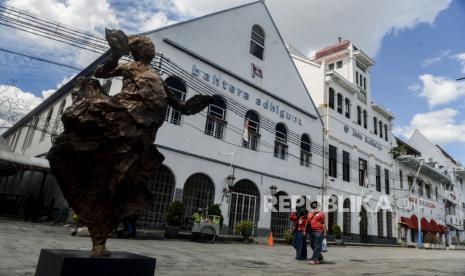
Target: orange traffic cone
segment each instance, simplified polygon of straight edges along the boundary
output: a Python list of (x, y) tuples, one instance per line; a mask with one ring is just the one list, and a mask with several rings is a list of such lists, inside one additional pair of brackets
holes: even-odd
[(268, 245), (269, 247), (273, 247), (274, 246), (274, 242), (272, 232), (270, 232), (268, 239)]

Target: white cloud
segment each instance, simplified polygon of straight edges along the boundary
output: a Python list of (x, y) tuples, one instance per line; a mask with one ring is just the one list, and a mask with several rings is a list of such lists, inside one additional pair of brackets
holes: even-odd
[(42, 102), (43, 98), (38, 97), (31, 93), (23, 91), (15, 86), (9, 85), (0, 85), (0, 129), (11, 126), (20, 119), (41, 102)]
[(168, 25), (175, 23), (176, 23), (176, 21), (170, 20), (165, 13), (161, 12), (157, 12), (151, 16), (143, 22), (139, 29), (140, 32), (143, 32), (152, 30)]
[(430, 107), (434, 107), (434, 106), (448, 103), (459, 98), (460, 97), (465, 95), (465, 83), (461, 82), (448, 78), (439, 76), (435, 76), (430, 74), (425, 74), (418, 77), (422, 82), (422, 89), (418, 96), (426, 98), (428, 103)]
[(451, 51), (449, 50), (441, 50), (439, 54), (438, 55), (433, 57), (427, 58), (424, 61), (423, 59), (422, 66), (424, 67), (428, 67), (432, 65), (436, 64), (442, 61), (442, 59), (448, 56), (450, 56), (449, 55)]
[(462, 67), (462, 73), (464, 73), (465, 75), (465, 52), (461, 53), (454, 55), (454, 58), (459, 62)]
[(440, 110), (417, 114), (413, 117), (409, 125), (397, 127), (393, 130), (396, 135), (400, 135), (406, 138), (410, 137), (415, 129), (420, 130), (422, 134), (435, 144), (445, 144), (457, 142), (465, 142), (465, 122), (457, 122), (456, 118), (459, 113), (457, 110), (450, 108), (445, 108)]
[(407, 88), (409, 91), (416, 92), (421, 89), (422, 86), (418, 83), (414, 83), (414, 84), (407, 86)]

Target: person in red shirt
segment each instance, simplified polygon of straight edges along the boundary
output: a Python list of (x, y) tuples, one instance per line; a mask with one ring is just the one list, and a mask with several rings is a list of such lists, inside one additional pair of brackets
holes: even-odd
[(307, 217), (308, 211), (305, 206), (297, 207), (297, 211), (291, 214), (290, 219), (294, 224), (293, 236), (293, 240), (292, 244), (296, 251), (296, 260), (307, 260), (307, 237), (309, 226)]
[(325, 216), (324, 212), (318, 209), (318, 201), (313, 201), (310, 205), (312, 209), (308, 215), (308, 220), (307, 224), (310, 224), (310, 228), (311, 230), (310, 234), (311, 246), (313, 253), (309, 264), (319, 264), (323, 260), (323, 256), (321, 253), (323, 240), (326, 235)]

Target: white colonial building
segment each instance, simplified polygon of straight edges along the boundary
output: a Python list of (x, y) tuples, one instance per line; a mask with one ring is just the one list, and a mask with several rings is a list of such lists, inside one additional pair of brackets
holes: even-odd
[(442, 213), (443, 219), (448, 228), (448, 244), (455, 244), (464, 239), (464, 229), (463, 188), (463, 180), (465, 177), (465, 172), (463, 166), (451, 156), (441, 147), (430, 142), (419, 130), (415, 130), (408, 142), (411, 145), (421, 152), (422, 162), (433, 167), (441, 173), (445, 177), (442, 181), (438, 183), (438, 191), (436, 193), (442, 201), (444, 212)]
[[(398, 239), (404, 244), (418, 244), (418, 233), (422, 234), (422, 240), (426, 245), (435, 244), (440, 247), (445, 247), (448, 231), (446, 225), (446, 205), (447, 199), (444, 187), (445, 183), (450, 183), (450, 179), (438, 168), (434, 162), (429, 162), (425, 160), (424, 153), (418, 150), (411, 145), (397, 138), (396, 139), (396, 145), (393, 150), (393, 157), (395, 158), (399, 176), (399, 180), (396, 184), (395, 200), (395, 204), (394, 208), (398, 225), (397, 231)], [(430, 144), (429, 140), (424, 142)]]
[[(189, 228), (189, 219), (194, 209), (219, 203), (225, 219), (224, 233), (234, 233), (234, 225), (243, 220), (253, 220), (256, 225), (255, 234), (264, 235), (271, 229), (275, 236), (281, 237), (284, 230), (289, 229), (288, 213), (273, 213), (264, 211), (264, 197), (275, 191), (277, 195), (317, 195), (322, 193), (324, 167), (322, 154), (323, 142), (323, 124), (318, 112), (266, 7), (262, 1), (258, 1), (145, 33), (156, 45), (157, 56), (154, 65), (171, 88), (184, 100), (198, 94), (220, 94), (224, 100), (193, 116), (181, 116), (176, 110), (170, 110), (155, 142), (159, 149), (166, 157), (163, 167), (158, 173), (153, 206), (139, 223), (147, 227), (163, 227), (166, 207), (175, 199), (186, 203), (187, 211), (184, 227)], [(65, 108), (71, 104), (70, 92), (77, 77), (90, 76), (94, 67), (104, 61), (102, 56), (3, 135), (16, 153), (31, 156), (44, 156), (51, 147), (52, 137), (46, 133), (60, 128), (56, 122)], [(102, 80), (102, 84), (113, 94), (118, 92), (121, 87), (121, 80)], [(375, 137), (380, 145), (390, 143)], [(349, 124), (352, 128), (360, 129), (355, 125)], [(228, 187), (227, 177), (232, 181)], [(389, 120), (385, 118), (384, 123), (389, 124)]]
[[(358, 242), (389, 243), (395, 242), (394, 226), (395, 222), (392, 212), (380, 210), (376, 208), (379, 198), (383, 197), (385, 202), (392, 199), (393, 192), (392, 188), (397, 177), (394, 167), (391, 151), (394, 139), (391, 133), (391, 123), (394, 117), (389, 110), (374, 102), (372, 97), (370, 71), (374, 62), (371, 58), (349, 41), (339, 39), (338, 43), (325, 48), (317, 52), (313, 58), (308, 58), (290, 45), (290, 51), (297, 66), (319, 111), (321, 117), (325, 125), (326, 145), (328, 156), (325, 164), (328, 169), (325, 176), (324, 189), (326, 195), (333, 195), (329, 202), (338, 204), (340, 212), (328, 212), (328, 229), (331, 234), (333, 224), (341, 225), (344, 235), (344, 240)], [(365, 207), (361, 207), (361, 201), (354, 198), (361, 195), (372, 197)]]

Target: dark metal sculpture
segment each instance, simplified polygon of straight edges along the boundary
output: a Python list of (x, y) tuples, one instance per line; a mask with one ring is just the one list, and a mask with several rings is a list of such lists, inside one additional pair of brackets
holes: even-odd
[[(127, 36), (121, 31), (107, 30), (106, 37), (111, 49), (111, 54), (104, 64), (95, 70), (95, 78), (104, 78), (123, 77), (122, 92), (110, 97), (102, 88), (98, 80), (93, 78), (80, 78), (72, 93), (73, 104), (65, 110), (61, 118), (64, 126), (64, 132), (57, 137), (47, 157), (52, 171), (56, 178), (67, 201), (79, 216), (80, 220), (88, 227), (93, 243), (91, 256), (109, 256), (110, 252), (105, 247), (106, 240), (122, 220), (134, 214), (143, 214), (153, 198), (148, 187), (155, 181), (156, 172), (165, 158), (154, 146), (157, 131), (165, 120), (167, 109), (169, 105), (183, 114), (189, 115), (197, 113), (216, 101), (215, 96), (196, 95), (184, 102), (177, 98), (156, 72), (151, 69), (150, 64), (155, 54), (155, 46), (149, 38), (142, 36)], [(130, 52), (135, 62), (119, 63), (120, 58)]]

